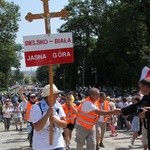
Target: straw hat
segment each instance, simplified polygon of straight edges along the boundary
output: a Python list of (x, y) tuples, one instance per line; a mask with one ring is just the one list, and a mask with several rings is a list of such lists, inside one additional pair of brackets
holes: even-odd
[[(44, 97), (50, 96), (50, 85), (48, 85), (50, 84), (46, 85), (43, 89), (41, 96)], [(63, 91), (58, 90), (58, 89), (54, 83), (53, 86), (53, 94), (61, 93)]]

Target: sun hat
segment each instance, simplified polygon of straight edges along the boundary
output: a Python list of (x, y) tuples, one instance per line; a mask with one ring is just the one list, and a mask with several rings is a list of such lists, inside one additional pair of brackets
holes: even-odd
[[(50, 96), (50, 85), (48, 85), (50, 84), (46, 85), (43, 89), (41, 96), (44, 97)], [(54, 83), (53, 85), (53, 94), (55, 94), (63, 92), (63, 91), (58, 90), (58, 89)]]

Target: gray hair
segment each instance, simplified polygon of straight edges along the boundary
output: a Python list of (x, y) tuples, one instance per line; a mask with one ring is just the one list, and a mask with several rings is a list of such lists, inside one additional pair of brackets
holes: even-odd
[(99, 89), (95, 88), (91, 88), (89, 91), (89, 95), (92, 95), (96, 93), (99, 93)]

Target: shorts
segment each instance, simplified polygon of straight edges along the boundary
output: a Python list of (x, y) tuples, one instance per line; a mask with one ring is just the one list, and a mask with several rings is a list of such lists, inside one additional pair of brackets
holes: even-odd
[(22, 123), (22, 118), (13, 118), (15, 124), (16, 123)]
[(96, 124), (96, 133), (101, 132), (101, 133), (103, 136), (106, 130), (106, 127), (107, 123), (105, 122), (99, 122), (99, 120)]
[(74, 129), (75, 125), (76, 124), (72, 124), (71, 123), (67, 124), (67, 127), (65, 127), (72, 131)]
[(131, 124), (131, 131), (136, 132), (138, 132), (140, 129), (140, 124), (139, 126), (140, 122), (140, 118), (138, 116), (134, 116)]

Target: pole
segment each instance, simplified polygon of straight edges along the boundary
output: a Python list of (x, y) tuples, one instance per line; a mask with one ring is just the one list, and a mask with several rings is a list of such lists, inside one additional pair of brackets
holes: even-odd
[[(46, 16), (46, 18), (44, 18), (45, 24), (45, 30), (46, 34), (51, 34), (50, 24), (49, 20), (50, 22), (49, 18), (50, 20), (49, 15), (49, 8), (48, 1), (50, 0), (42, 0), (43, 2), (44, 13)], [(53, 66), (51, 65), (49, 65), (49, 78), (50, 90), (49, 103), (49, 107), (53, 107), (54, 103), (53, 94)], [(51, 118), (50, 120), (50, 130), (49, 134), (50, 132), (49, 138), (50, 136), (49, 142), (51, 146), (53, 143), (53, 133), (54, 135), (53, 131), (54, 123), (53, 125)]]

